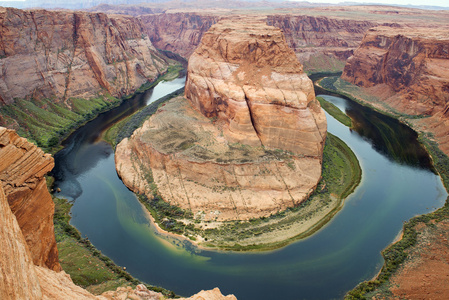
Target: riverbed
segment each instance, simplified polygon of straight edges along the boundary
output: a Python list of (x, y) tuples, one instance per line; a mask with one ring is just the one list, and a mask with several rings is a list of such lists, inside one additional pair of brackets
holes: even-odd
[(339, 299), (362, 280), (371, 279), (379, 270), (383, 263), (380, 251), (390, 244), (401, 230), (403, 222), (418, 214), (430, 212), (443, 205), (447, 195), (439, 177), (432, 172), (429, 158), (416, 139), (416, 134), (401, 123), (342, 98), (322, 95), (352, 117), (356, 124), (355, 129), (351, 130), (326, 114), (328, 121), (328, 131), (344, 140), (358, 157), (362, 168), (362, 182), (352, 195), (346, 199), (344, 207), (326, 226), (310, 237), (275, 251), (256, 253), (240, 253), (207, 251), (196, 248), (186, 241), (165, 239), (157, 233), (146, 212), (133, 193), (128, 190), (116, 175), (114, 164), (114, 154), (110, 145), (100, 139), (101, 133), (106, 128), (127, 114), (183, 86), (183, 78), (174, 82), (162, 82), (152, 91), (138, 95), (115, 111), (104, 113), (78, 130), (65, 141), (65, 149), (55, 155), (55, 185), (62, 190), (61, 195), (74, 202), (72, 210), (72, 224), (101, 251), (140, 280), (172, 290), (178, 294), (187, 296), (204, 289), (219, 287), (224, 294), (234, 293), (239, 300), (250, 299)]

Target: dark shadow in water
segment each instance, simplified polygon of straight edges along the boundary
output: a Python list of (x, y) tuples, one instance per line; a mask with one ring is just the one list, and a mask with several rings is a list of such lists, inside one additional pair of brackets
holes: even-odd
[(152, 89), (142, 93), (136, 94), (133, 98), (126, 100), (119, 106), (101, 114), (93, 120), (88, 122), (82, 127), (70, 135), (62, 144), (64, 149), (55, 154), (55, 166), (51, 174), (55, 179), (55, 187), (59, 187), (64, 193), (64, 195), (72, 200), (77, 198), (81, 195), (82, 190), (76, 178), (77, 177), (95, 167), (100, 160), (108, 157), (113, 153), (113, 149), (107, 144), (99, 140), (102, 132), (123, 118), (135, 112), (146, 105), (148, 100), (152, 95), (153, 91)]
[(317, 95), (321, 94), (339, 97), (347, 100), (346, 114), (353, 120), (353, 129), (363, 137), (378, 152), (384, 155), (389, 159), (398, 163), (414, 167), (435, 171), (429, 156), (426, 150), (418, 140), (418, 134), (409, 127), (393, 118), (375, 111), (360, 104), (342, 95), (327, 91), (319, 87), (315, 86), (315, 92)]

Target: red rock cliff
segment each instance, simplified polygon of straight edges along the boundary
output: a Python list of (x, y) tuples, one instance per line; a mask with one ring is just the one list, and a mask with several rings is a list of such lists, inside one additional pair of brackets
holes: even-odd
[(358, 46), (363, 37), (366, 30), (377, 25), (376, 23), (365, 21), (360, 21), (344, 19), (336, 19), (324, 17), (319, 17), (303, 15), (269, 15), (267, 18), (267, 24), (277, 27), (283, 30), (287, 41), (289, 45), (296, 53), (306, 55), (306, 53), (315, 52), (319, 50), (330, 55), (334, 55), (341, 59), (346, 59), (351, 55), (353, 50)]
[(104, 91), (118, 97), (133, 92), (144, 83), (156, 77), (166, 66), (165, 57), (158, 53), (151, 43), (145, 29), (136, 18), (124, 16), (110, 17), (102, 13), (91, 13), (35, 10), (27, 11), (10, 8), (0, 8), (0, 102), (11, 103), (16, 98), (50, 98), (55, 97), (57, 102), (71, 97), (90, 98)]
[(369, 88), (371, 92), (378, 95), (391, 107), (402, 113), (413, 115), (428, 115), (433, 117), (418, 122), (436, 135), (441, 147), (445, 152), (449, 154), (449, 79), (448, 75), (449, 65), (449, 34), (447, 30), (440, 30), (433, 28), (420, 28), (394, 29), (387, 27), (379, 27), (368, 30), (359, 48), (354, 52), (354, 56), (348, 59), (342, 78), (361, 87)]
[(147, 15), (141, 16), (141, 20), (147, 30), (152, 42), (156, 48), (174, 52), (187, 59), (199, 45), (202, 35), (214, 24), (221, 18), (215, 15), (210, 15), (191, 13), (177, 13), (165, 14)]
[(35, 265), (48, 267), (50, 269), (58, 271), (61, 269), (58, 259), (58, 253), (55, 240), (53, 223), (54, 205), (52, 198), (47, 189), (46, 180), (43, 176), (52, 169), (54, 165), (53, 158), (48, 154), (44, 154), (42, 150), (25, 139), (18, 136), (14, 131), (0, 127), (0, 157), (2, 158), (0, 162), (0, 179), (7, 200), (12, 211), (16, 217), (30, 251), (32, 260)]
[[(267, 24), (281, 29), (284, 33), (288, 44), (296, 53), (301, 62), (308, 61), (312, 68), (332, 68), (329, 64), (346, 59), (351, 55), (362, 39), (365, 31), (378, 23), (372, 22), (309, 16), (280, 14), (278, 15), (267, 15), (266, 20)], [(203, 13), (166, 13), (155, 15), (146, 15), (141, 17), (142, 22), (146, 27), (154, 45), (158, 48), (175, 52), (186, 58), (188, 58), (198, 46), (202, 36), (211, 26), (221, 19), (220, 15), (213, 14), (213, 12)], [(342, 68), (343, 62), (338, 63)]]
[(321, 157), (326, 133), (326, 122), (324, 114), (316, 101), (312, 82), (303, 71), (301, 64), (287, 44), (281, 30), (258, 22), (240, 22), (233, 20), (221, 22), (213, 26), (203, 37), (200, 45), (189, 60), (188, 75), (186, 83), (185, 94), (193, 106), (208, 117), (216, 117), (224, 122), (224, 135), (231, 142), (238, 142), (254, 146), (261, 145), (273, 149), (281, 149), (308, 156)]

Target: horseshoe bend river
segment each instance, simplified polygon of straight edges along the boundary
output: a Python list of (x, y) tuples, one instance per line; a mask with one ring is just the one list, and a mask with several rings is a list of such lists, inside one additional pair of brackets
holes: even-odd
[(234, 294), (239, 300), (254, 299), (341, 299), (346, 292), (364, 280), (370, 279), (377, 274), (383, 263), (380, 252), (393, 241), (400, 232), (403, 222), (418, 214), (430, 212), (442, 206), (447, 196), (446, 192), (439, 177), (432, 172), (428, 155), (416, 140), (416, 133), (395, 120), (375, 112), (354, 102), (338, 97), (321, 95), (327, 100), (333, 103), (354, 119), (355, 127), (352, 131), (327, 114), (328, 131), (344, 140), (357, 156), (362, 168), (362, 182), (346, 200), (343, 209), (325, 226), (312, 236), (275, 251), (252, 253), (244, 253), (209, 251), (198, 249), (186, 241), (168, 241), (157, 233), (144, 208), (133, 193), (127, 189), (118, 177), (115, 170), (113, 150), (110, 145), (100, 139), (101, 132), (122, 117), (151, 102), (182, 87), (185, 79), (180, 78), (170, 82), (161, 82), (152, 90), (137, 95), (117, 108), (102, 114), (73, 133), (64, 143), (65, 148), (55, 155), (55, 187), (62, 188), (60, 195), (74, 202), (71, 223), (101, 251), (121, 266), (126, 266), (128, 272), (135, 277), (150, 284), (161, 286), (186, 297), (205, 289), (220, 288), (223, 294)]

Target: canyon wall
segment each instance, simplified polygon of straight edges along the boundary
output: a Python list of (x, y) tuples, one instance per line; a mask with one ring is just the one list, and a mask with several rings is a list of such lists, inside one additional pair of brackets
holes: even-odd
[(411, 28), (403, 29), (384, 27), (379, 27), (368, 30), (361, 44), (352, 57), (348, 60), (341, 78), (366, 89), (371, 93), (379, 96), (384, 103), (401, 113), (414, 116), (431, 116), (415, 122), (422, 129), (431, 131), (436, 137), (443, 151), (449, 154), (449, 79), (447, 75), (449, 71), (449, 35), (447, 30), (432, 28)]
[(368, 29), (377, 25), (375, 22), (361, 21), (346, 19), (322, 17), (302, 15), (282, 15), (271, 15), (267, 16), (267, 24), (282, 29), (284, 33), (289, 46), (296, 52), (300, 61), (308, 60), (311, 56), (322, 53), (336, 58), (341, 60), (345, 60), (352, 55), (353, 51), (359, 44)]
[[(288, 44), (295, 52), (302, 63), (306, 63), (313, 70), (319, 68), (342, 68), (346, 59), (351, 55), (362, 39), (365, 31), (378, 24), (374, 22), (360, 21), (322, 17), (318, 17), (301, 15), (281, 14), (264, 16), (261, 12), (261, 17), (266, 17), (267, 24), (281, 29), (284, 33)], [(199, 44), (202, 36), (210, 27), (224, 16), (211, 11), (202, 13), (167, 13), (141, 16), (142, 23), (146, 26), (153, 44), (158, 48), (175, 52), (186, 58), (190, 56)]]
[(321, 176), (322, 153), (327, 130), (325, 115), (315, 97), (312, 82), (305, 74), (293, 51), (289, 49), (281, 30), (266, 25), (264, 21), (233, 18), (216, 23), (203, 37), (200, 45), (190, 57), (184, 98), (179, 97), (166, 103), (128, 139), (124, 139), (116, 148), (116, 168), (119, 175), (128, 187), (138, 193), (147, 194), (151, 199), (156, 191), (167, 202), (193, 212), (195, 218), (201, 220), (244, 220), (267, 216), (300, 204), (313, 192)]
[(93, 13), (35, 10), (26, 11), (10, 8), (0, 8), (0, 104), (10, 104), (17, 99), (37, 99), (50, 98), (60, 103), (72, 97), (88, 99), (106, 93), (118, 97), (132, 93), (143, 84), (157, 77), (167, 66), (167, 59), (154, 48), (144, 28), (136, 18), (124, 16), (116, 16), (110, 17), (102, 13)]
[(53, 223), (54, 205), (52, 198), (47, 189), (46, 178), (43, 176), (50, 171), (54, 165), (53, 159), (50, 154), (46, 154), (39, 148), (25, 139), (18, 136), (14, 131), (0, 127), (0, 156), (2, 159), (0, 162), (0, 180), (8, 203), (17, 220), (29, 249), (33, 263), (39, 266), (44, 266), (50, 269), (57, 271), (61, 270), (58, 259), (58, 253), (55, 240)]
[(186, 13), (164, 13), (162, 14), (144, 15), (139, 18), (146, 29), (154, 46), (159, 49), (175, 52), (185, 58), (188, 58), (198, 46), (203, 34), (222, 17), (212, 14)]

